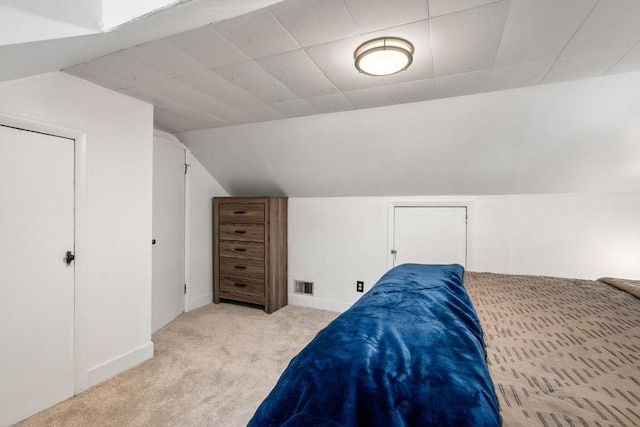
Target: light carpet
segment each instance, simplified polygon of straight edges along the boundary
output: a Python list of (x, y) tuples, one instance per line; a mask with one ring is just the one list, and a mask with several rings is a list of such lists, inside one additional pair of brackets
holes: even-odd
[(138, 366), (21, 422), (19, 426), (200, 426), (244, 426), (271, 389), (292, 358), (325, 326), (338, 315), (338, 313), (288, 305), (270, 315), (257, 308), (226, 303), (209, 305), (182, 315), (153, 335), (155, 353), (153, 358)]

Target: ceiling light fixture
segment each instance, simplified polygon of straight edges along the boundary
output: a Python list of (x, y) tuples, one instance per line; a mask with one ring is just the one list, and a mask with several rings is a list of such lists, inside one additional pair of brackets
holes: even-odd
[(354, 52), (355, 65), (356, 69), (362, 73), (373, 76), (386, 76), (394, 74), (407, 69), (411, 64), (413, 60), (414, 47), (410, 42), (404, 39), (395, 37), (380, 37), (368, 41), (361, 44)]

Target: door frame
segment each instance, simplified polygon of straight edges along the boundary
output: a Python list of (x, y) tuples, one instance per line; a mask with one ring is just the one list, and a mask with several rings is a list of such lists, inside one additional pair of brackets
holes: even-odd
[(31, 131), (74, 140), (74, 252), (76, 256), (74, 263), (74, 377), (74, 395), (88, 389), (87, 362), (87, 308), (88, 274), (87, 256), (88, 250), (88, 221), (87, 166), (87, 135), (85, 131), (0, 112), (0, 125)]
[(191, 252), (190, 248), (191, 244), (191, 199), (192, 155), (188, 148), (184, 144), (180, 143), (184, 149), (185, 171), (186, 169), (184, 186), (185, 186), (184, 202), (185, 204), (184, 208), (185, 222), (184, 226), (185, 230), (184, 257), (184, 282), (186, 286), (186, 291), (184, 295), (184, 311), (185, 313), (191, 310), (191, 268), (190, 264)]
[(473, 270), (473, 239), (470, 237), (473, 236), (473, 204), (473, 200), (467, 199), (435, 200), (417, 200), (393, 200), (388, 203), (388, 237), (387, 260), (387, 269), (393, 268), (393, 255), (391, 252), (394, 248), (395, 222), (395, 208), (408, 207), (423, 207), (427, 208), (448, 207), (462, 207), (466, 208), (467, 221), (466, 224), (466, 252), (465, 256), (466, 260), (465, 270)]

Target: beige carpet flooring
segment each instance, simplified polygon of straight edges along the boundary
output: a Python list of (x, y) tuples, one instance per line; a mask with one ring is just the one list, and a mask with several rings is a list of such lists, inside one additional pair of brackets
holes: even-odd
[(152, 359), (136, 367), (21, 422), (18, 426), (221, 426), (245, 426), (257, 407), (269, 392), (291, 359), (325, 326), (339, 314), (337, 313), (287, 305), (269, 316), (257, 308), (224, 303), (217, 305), (212, 304), (182, 315), (152, 336), (156, 352)]

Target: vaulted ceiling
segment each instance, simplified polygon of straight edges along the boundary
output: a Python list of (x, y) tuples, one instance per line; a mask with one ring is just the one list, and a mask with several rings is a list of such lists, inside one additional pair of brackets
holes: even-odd
[(625, 73), (617, 75), (375, 108), (179, 133), (178, 137), (229, 193), (235, 195), (279, 194), (299, 197), (450, 195), (488, 195), (640, 191), (640, 73)]
[[(179, 136), (217, 180), (232, 194), (278, 193), (299, 196), (433, 194), (494, 194), (538, 192), (637, 190), (640, 184), (638, 108), (640, 93), (637, 77), (610, 80), (614, 76), (640, 70), (640, 0), (189, 0), (108, 33), (0, 47), (0, 77), (4, 80), (62, 68), (65, 72), (153, 104), (156, 127)], [(398, 36), (410, 40), (415, 47), (415, 60), (409, 69), (389, 77), (372, 77), (356, 72), (352, 53), (363, 41), (380, 36)], [(614, 173), (589, 176), (600, 160), (624, 166)], [(583, 80), (587, 83), (556, 90), (556, 83)], [(459, 159), (464, 167), (453, 173)], [(592, 78), (604, 78), (602, 85)]]
[[(158, 128), (173, 132), (225, 126), (426, 100), (610, 74), (640, 68), (640, 1), (578, 0), (562, 1), (422, 0), (373, 1), (369, 0), (286, 0), (255, 12), (136, 46), (64, 70), (69, 73), (155, 104)], [(383, 78), (359, 74), (353, 66), (353, 51), (364, 40), (385, 35), (399, 36), (410, 40), (415, 46), (415, 61), (407, 71)]]
[[(130, 39), (130, 46), (117, 45), (117, 52), (98, 52), (97, 57), (64, 67), (66, 72), (154, 104), (157, 127), (173, 133), (333, 112), (392, 105), (640, 70), (640, 0), (284, 0), (252, 12), (163, 37), (162, 31), (152, 40), (140, 37)], [(358, 73), (353, 65), (353, 51), (363, 41), (386, 34), (409, 39), (415, 45), (415, 60), (408, 70), (389, 77), (373, 77)], [(190, 26), (181, 10), (182, 5), (165, 11), (155, 18), (160, 23), (171, 22), (172, 13), (182, 21), (182, 28)]]

